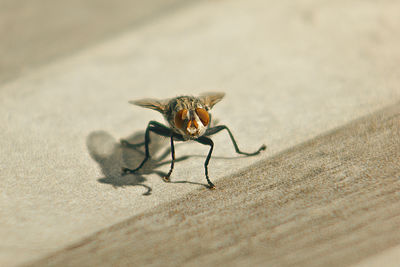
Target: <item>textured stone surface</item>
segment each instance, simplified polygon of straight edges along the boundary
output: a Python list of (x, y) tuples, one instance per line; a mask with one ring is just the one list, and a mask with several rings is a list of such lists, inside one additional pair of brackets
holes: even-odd
[(216, 197), (228, 190), (218, 179), (237, 173), (247, 167), (358, 118), (399, 101), (399, 86), (400, 39), (397, 33), (400, 26), (398, 1), (338, 1), (322, 5), (319, 1), (237, 1), (203, 1), (129, 29), (123, 33), (34, 70), (29, 71), (15, 80), (2, 84), (0, 91), (0, 237), (0, 265), (11, 266), (43, 257), (104, 228), (183, 197), (194, 190), (204, 190), (204, 194), (215, 194), (206, 190), (203, 165), (208, 148), (197, 144), (177, 144), (176, 157), (190, 156), (176, 164), (171, 184), (163, 183), (159, 176), (168, 170), (168, 157), (162, 157), (166, 147), (163, 140), (154, 144), (153, 150), (158, 153), (143, 174), (121, 178), (117, 173), (122, 165), (135, 165), (141, 160), (141, 154), (121, 149), (117, 143), (118, 138), (127, 137), (137, 140), (150, 119), (162, 120), (155, 112), (128, 105), (127, 100), (146, 97), (171, 97), (181, 94), (193, 94), (218, 89), (227, 93), (226, 98), (214, 108), (212, 115), (231, 128), (241, 148), (247, 151), (255, 150), (264, 142), (269, 149), (258, 157), (247, 158), (236, 156), (226, 133), (215, 135), (215, 152), (210, 164), (210, 176), (217, 186)]
[(221, 179), (218, 184), (220, 189), (214, 192), (198, 190), (180, 199), (163, 205), (104, 230), (49, 257), (31, 266), (93, 266), (104, 265), (122, 266), (143, 265), (166, 266), (346, 266), (400, 243), (400, 145), (400, 104), (384, 111), (281, 153), (267, 160), (262, 161), (239, 173)]
[(142, 1), (120, 0), (111, 1), (103, 0), (72, 0), (68, 1), (56, 0), (39, 0), (35, 1), (25, 0), (0, 0), (0, 34), (3, 38), (0, 43), (0, 84), (24, 75), (39, 66), (55, 60), (61, 57), (67, 57), (75, 52), (107, 39), (114, 37), (124, 32), (157, 19), (191, 3), (195, 1), (169, 0), (158, 0)]

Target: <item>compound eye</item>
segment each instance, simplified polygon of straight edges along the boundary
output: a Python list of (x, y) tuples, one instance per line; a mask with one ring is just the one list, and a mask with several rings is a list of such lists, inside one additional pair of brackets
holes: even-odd
[(187, 109), (183, 109), (179, 111), (178, 111), (174, 118), (175, 126), (180, 129), (183, 129), (184, 127), (184, 122), (187, 117), (188, 113), (188, 111)]
[(209, 124), (209, 120), (210, 120), (208, 112), (205, 109), (201, 108), (196, 108), (196, 113), (204, 126), (207, 126)]

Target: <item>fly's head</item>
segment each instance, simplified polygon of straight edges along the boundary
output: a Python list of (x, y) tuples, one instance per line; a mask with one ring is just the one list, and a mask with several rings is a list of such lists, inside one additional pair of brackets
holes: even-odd
[(175, 132), (182, 135), (184, 139), (196, 139), (204, 134), (210, 123), (210, 117), (209, 110), (224, 97), (225, 93), (208, 93), (198, 96), (200, 97), (186, 96), (182, 96), (166, 100), (162, 100), (146, 99), (129, 102), (144, 107), (156, 110), (162, 113), (172, 129)]
[(204, 134), (210, 121), (210, 116), (204, 104), (197, 98), (184, 96), (185, 97), (179, 97), (174, 100), (172, 104), (172, 108), (171, 113), (167, 118), (170, 125), (174, 130), (182, 135), (186, 139), (195, 139), (199, 137)]

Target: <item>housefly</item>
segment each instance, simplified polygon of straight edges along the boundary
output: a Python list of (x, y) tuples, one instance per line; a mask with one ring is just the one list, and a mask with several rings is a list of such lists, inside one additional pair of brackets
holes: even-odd
[(185, 141), (192, 140), (202, 144), (210, 146), (210, 148), (204, 164), (206, 179), (210, 189), (215, 189), (215, 185), (210, 180), (208, 173), (208, 165), (214, 148), (214, 144), (210, 137), (211, 136), (223, 130), (227, 131), (237, 153), (249, 156), (256, 155), (267, 148), (264, 144), (256, 151), (252, 153), (247, 153), (240, 150), (229, 128), (224, 125), (210, 126), (211, 122), (211, 115), (209, 112), (213, 107), (217, 103), (224, 97), (225, 93), (206, 93), (197, 97), (191, 96), (181, 96), (174, 98), (164, 100), (150, 99), (145, 99), (129, 101), (129, 103), (158, 111), (163, 115), (169, 125), (167, 126), (156, 121), (150, 121), (146, 129), (144, 142), (136, 144), (131, 144), (125, 140), (121, 140), (121, 145), (134, 148), (145, 145), (145, 157), (139, 166), (136, 169), (122, 168), (122, 175), (134, 173), (141, 169), (151, 156), (149, 152), (150, 132), (166, 137), (170, 137), (171, 153), (172, 159), (169, 172), (164, 178), (165, 181), (170, 181), (170, 177), (174, 167), (175, 158), (174, 141)]

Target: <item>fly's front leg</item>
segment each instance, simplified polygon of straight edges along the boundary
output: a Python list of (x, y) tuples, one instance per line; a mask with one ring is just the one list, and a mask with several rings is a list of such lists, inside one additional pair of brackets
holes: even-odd
[(171, 146), (171, 155), (172, 159), (170, 167), (170, 169), (167, 175), (163, 177), (164, 181), (169, 182), (170, 180), (170, 176), (172, 173), (174, 166), (175, 158), (174, 141), (173, 136), (172, 134), (170, 138)]
[(251, 156), (259, 154), (262, 151), (266, 149), (266, 147), (264, 144), (256, 151), (252, 153), (249, 153), (241, 151), (238, 146), (235, 139), (234, 139), (233, 135), (227, 126), (223, 125), (219, 125), (208, 129), (204, 135), (206, 136), (210, 136), (219, 132), (224, 129), (227, 130), (233, 144), (236, 152), (239, 154), (248, 155), (246, 156)]
[(122, 175), (124, 175), (134, 173), (141, 169), (151, 156), (150, 155), (149, 151), (150, 135), (150, 131), (151, 131), (158, 134), (162, 136), (171, 136), (172, 132), (172, 130), (164, 125), (155, 121), (150, 121), (146, 129), (145, 134), (145, 139), (144, 143), (145, 147), (145, 157), (144, 159), (138, 167), (134, 169), (131, 169), (123, 167), (122, 170)]
[(216, 188), (214, 184), (210, 181), (208, 173), (208, 165), (211, 158), (212, 153), (214, 145), (213, 141), (209, 138), (204, 136), (202, 136), (195, 140), (198, 142), (202, 144), (209, 145), (210, 147), (210, 149), (205, 162), (204, 165), (205, 169), (205, 173), (208, 184), (210, 189), (214, 189)]

